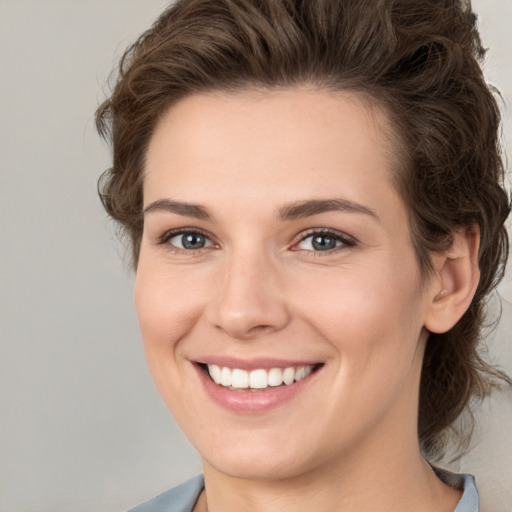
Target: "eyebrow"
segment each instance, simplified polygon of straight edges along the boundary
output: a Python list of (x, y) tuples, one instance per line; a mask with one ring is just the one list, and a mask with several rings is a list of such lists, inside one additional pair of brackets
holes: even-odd
[(167, 199), (161, 199), (153, 202), (144, 208), (144, 214), (156, 212), (166, 212), (178, 214), (178, 215), (191, 217), (207, 221), (212, 220), (212, 217), (206, 208), (199, 205)]
[(331, 211), (339, 211), (351, 213), (356, 213), (368, 215), (378, 220), (377, 214), (371, 209), (361, 204), (341, 198), (336, 199), (314, 200), (298, 201), (282, 207), (278, 210), (277, 218), (281, 221), (285, 221), (304, 218)]
[[(358, 203), (340, 198), (335, 199), (328, 199), (308, 200), (293, 202), (283, 206), (277, 211), (277, 219), (282, 222), (308, 217), (331, 211), (338, 211), (363, 214), (370, 216), (378, 220), (377, 214), (371, 209)], [(200, 205), (168, 199), (161, 199), (153, 202), (144, 208), (144, 214), (158, 212), (167, 212), (207, 221), (213, 220), (213, 217), (206, 208)]]

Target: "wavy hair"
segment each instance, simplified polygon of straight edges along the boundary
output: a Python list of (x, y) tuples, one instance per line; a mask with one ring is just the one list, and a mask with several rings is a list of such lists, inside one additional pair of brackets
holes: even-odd
[[(99, 194), (109, 215), (120, 223), (131, 242), (132, 262), (136, 268), (142, 232), (142, 178), (147, 147), (160, 116), (182, 98), (193, 93), (215, 90), (233, 92), (248, 88), (296, 87), (306, 84), (333, 91), (356, 91), (385, 108), (394, 128), (401, 165), (395, 176), (395, 184), (409, 211), (413, 243), (424, 276), (432, 272), (431, 255), (449, 248), (454, 231), (479, 225), (481, 236), (479, 259), (481, 279), (470, 308), (449, 332), (430, 335), (424, 357), (419, 400), (418, 434), (423, 452), (432, 459), (442, 455), (448, 432), (473, 399), (484, 398), (500, 380), (511, 380), (484, 360), (480, 353), (486, 298), (503, 276), (508, 253), (508, 238), (504, 223), (510, 211), (510, 200), (504, 189), (504, 172), (499, 143), (500, 116), (494, 91), (485, 82), (480, 65), (485, 54), (476, 25), (476, 17), (465, 0), (181, 0), (170, 6), (144, 34), (123, 54), (111, 96), (96, 111), (98, 132), (112, 144), (114, 165), (103, 174), (99, 183)], [(470, 428), (459, 434), (467, 439)]]

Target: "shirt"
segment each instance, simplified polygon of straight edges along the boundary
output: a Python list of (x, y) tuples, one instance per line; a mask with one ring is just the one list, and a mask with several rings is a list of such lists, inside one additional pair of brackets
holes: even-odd
[[(202, 475), (199, 475), (178, 486), (166, 491), (151, 499), (129, 510), (128, 512), (192, 512), (195, 505), (204, 487), (204, 479)], [(459, 503), (454, 512), (479, 512), (479, 499), (473, 475), (449, 473), (434, 467), (436, 473), (442, 481), (453, 487), (463, 490), (463, 494)]]

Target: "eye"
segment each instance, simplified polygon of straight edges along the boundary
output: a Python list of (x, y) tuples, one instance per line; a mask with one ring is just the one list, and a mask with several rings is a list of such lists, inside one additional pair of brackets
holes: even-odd
[(324, 252), (329, 251), (333, 251), (342, 247), (351, 247), (355, 245), (355, 241), (346, 235), (340, 233), (329, 231), (314, 231), (304, 236), (296, 246), (297, 250), (316, 251)]
[(212, 246), (212, 241), (207, 236), (200, 232), (196, 231), (182, 231), (178, 232), (170, 233), (163, 237), (160, 243), (167, 243), (177, 249), (189, 251), (190, 250), (197, 250)]

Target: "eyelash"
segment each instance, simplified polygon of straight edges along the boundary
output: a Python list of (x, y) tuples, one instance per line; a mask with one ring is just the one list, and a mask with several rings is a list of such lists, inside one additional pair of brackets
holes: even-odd
[(157, 245), (167, 245), (166, 249), (170, 250), (172, 252), (180, 254), (186, 253), (188, 255), (194, 256), (200, 252), (204, 248), (194, 249), (183, 249), (175, 246), (169, 243), (172, 238), (180, 235), (183, 236), (188, 234), (195, 235), (200, 235), (204, 237), (211, 242), (211, 236), (205, 232), (197, 228), (182, 228), (178, 229), (165, 232), (162, 236), (160, 236), (157, 242)]
[(341, 242), (341, 246), (332, 249), (312, 251), (313, 250), (297, 249), (293, 249), (297, 251), (303, 250), (312, 253), (315, 257), (332, 255), (332, 254), (355, 246), (357, 242), (354, 238), (344, 233), (338, 231), (327, 229), (312, 228), (301, 235), (300, 239), (294, 245), (294, 247), (311, 237), (322, 237), (322, 236), (333, 239), (337, 242)]
[[(344, 233), (335, 230), (316, 228), (312, 228), (303, 233), (297, 241), (293, 243), (292, 250), (312, 253), (316, 256), (326, 256), (348, 248), (354, 247), (357, 243), (355, 239)], [(167, 249), (178, 254), (185, 253), (191, 256), (197, 255), (203, 249), (211, 247), (204, 247), (197, 249), (183, 249), (172, 245), (169, 242), (172, 238), (180, 235), (183, 236), (188, 234), (195, 235), (201, 235), (210, 241), (213, 247), (215, 245), (210, 238), (212, 237), (205, 232), (197, 228), (191, 229), (182, 228), (166, 232), (158, 238), (157, 245), (167, 245)], [(323, 236), (333, 239), (342, 244), (341, 246), (325, 250), (310, 250), (295, 248), (298, 245), (313, 236)]]

